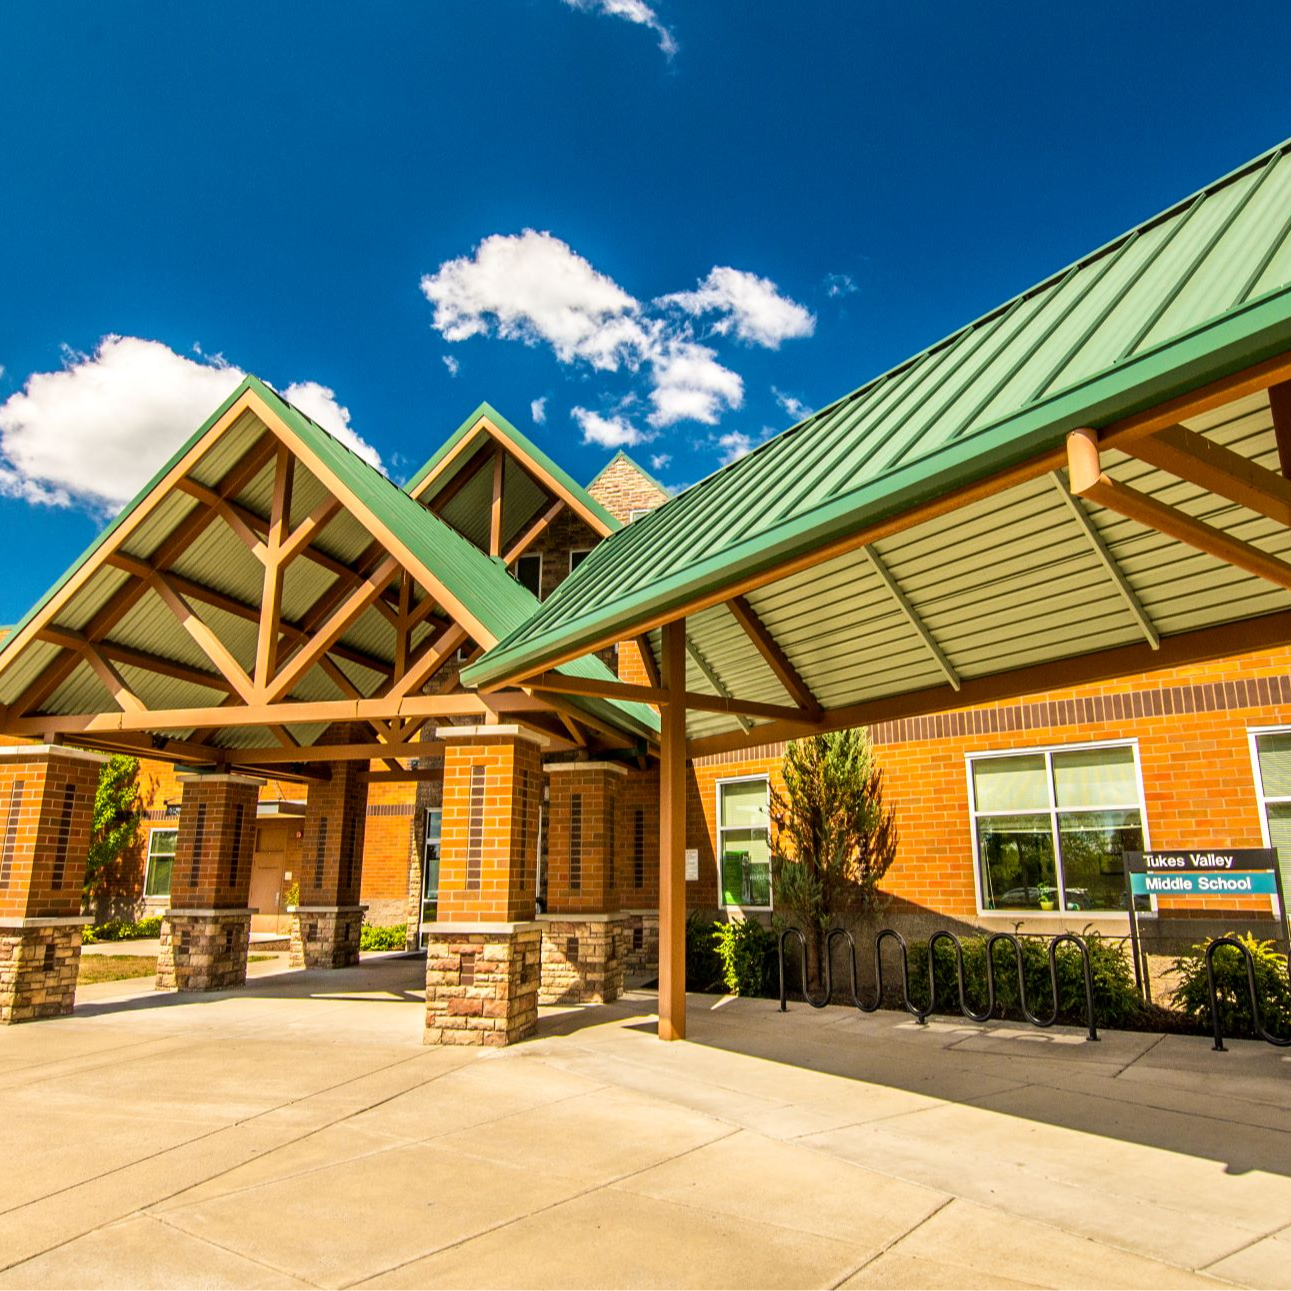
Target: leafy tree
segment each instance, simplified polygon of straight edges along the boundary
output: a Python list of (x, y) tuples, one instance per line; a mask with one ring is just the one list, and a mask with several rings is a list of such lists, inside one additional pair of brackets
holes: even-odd
[(102, 768), (95, 799), (91, 837), (83, 893), (87, 901), (101, 901), (105, 894), (111, 874), (123, 858), (135, 850), (139, 842), (142, 817), (139, 794), (139, 762), (137, 758), (114, 754)]
[(879, 883), (895, 858), (897, 838), (893, 814), (883, 806), (882, 772), (875, 763), (868, 732), (858, 727), (790, 742), (782, 765), (785, 793), (771, 793), (773, 891), (776, 910), (800, 928), (807, 940), (809, 977), (817, 979), (825, 932), (839, 917), (866, 912), (876, 907)]

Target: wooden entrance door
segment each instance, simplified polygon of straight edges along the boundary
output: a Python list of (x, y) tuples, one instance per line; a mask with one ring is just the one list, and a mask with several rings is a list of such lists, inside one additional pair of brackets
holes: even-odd
[(286, 859), (287, 830), (290, 822), (286, 820), (264, 820), (257, 821), (249, 904), (256, 912), (252, 918), (252, 931), (288, 934), (290, 927), (284, 892), (284, 871)]

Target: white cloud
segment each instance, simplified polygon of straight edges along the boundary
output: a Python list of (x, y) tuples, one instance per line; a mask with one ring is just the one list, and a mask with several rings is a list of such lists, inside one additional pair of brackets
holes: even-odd
[(796, 422), (800, 421), (812, 413), (813, 409), (798, 398), (780, 390), (772, 385), (771, 391), (777, 402), (784, 412)]
[(553, 234), (526, 229), (519, 235), (493, 235), (481, 241), (474, 254), (445, 262), (435, 273), (423, 276), (420, 288), (434, 307), (433, 327), (450, 343), (493, 332), (504, 339), (518, 339), (527, 343), (548, 342), (562, 363), (584, 360), (599, 369), (615, 371), (624, 363), (631, 364), (647, 340), (637, 318), (639, 303)]
[(547, 396), (542, 396), (531, 401), (530, 409), (532, 420), (537, 424), (543, 424), (546, 420), (546, 414)]
[(650, 459), (652, 468), (657, 471), (667, 468), (672, 459), (671, 455), (667, 453), (652, 454)]
[(451, 377), (455, 378), (458, 374), (460, 369), (460, 362), (453, 356), (444, 354), (441, 358)]
[[(245, 373), (221, 361), (197, 361), (177, 354), (161, 342), (109, 334), (91, 356), (66, 350), (61, 371), (31, 374), (23, 388), (0, 405), (0, 493), (44, 505), (69, 506), (78, 503), (100, 512), (112, 512), (125, 503), (234, 389)], [(309, 381), (289, 388), (285, 396), (376, 465), (380, 457), (351, 430), (348, 411), (337, 404), (332, 391)]]
[(641, 430), (620, 414), (607, 417), (582, 407), (574, 407), (571, 414), (582, 431), (583, 442), (613, 448), (638, 445), (649, 441), (653, 436)]
[(850, 275), (842, 273), (830, 273), (825, 276), (824, 282), (827, 296), (832, 299), (844, 297), (855, 293), (860, 289), (855, 281)]
[(774, 282), (751, 273), (724, 266), (715, 266), (694, 291), (674, 293), (660, 298), (658, 304), (676, 307), (693, 316), (715, 313), (719, 316), (712, 329), (722, 335), (733, 333), (739, 340), (777, 350), (784, 340), (813, 335), (816, 319), (808, 309), (780, 293)]
[(352, 429), (349, 409), (338, 404), (333, 390), (318, 383), (308, 381), (289, 385), (283, 392), (283, 397), (332, 435), (358, 456), (378, 469), (383, 469), (380, 454)]
[(717, 438), (716, 443), (721, 452), (720, 462), (723, 466), (728, 465), (747, 454), (754, 447), (753, 442), (749, 435), (740, 431), (731, 431), (723, 434)]
[(634, 24), (645, 26), (655, 32), (659, 39), (659, 48), (670, 58), (676, 53), (678, 48), (674, 35), (662, 22), (653, 8), (643, 0), (564, 0), (565, 4), (580, 11), (597, 13), (622, 18)]
[(714, 425), (725, 409), (739, 408), (743, 400), (743, 382), (739, 375), (718, 363), (715, 350), (688, 340), (671, 339), (664, 342), (658, 355), (653, 361), (653, 389), (649, 395), (654, 408), (648, 419), (652, 426), (664, 427), (685, 419)]

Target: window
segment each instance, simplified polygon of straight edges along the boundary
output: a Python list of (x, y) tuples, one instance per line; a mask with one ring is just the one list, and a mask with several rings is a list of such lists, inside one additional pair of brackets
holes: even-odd
[[(969, 758), (970, 801), (983, 910), (1098, 911), (1126, 909), (1123, 852), (1145, 848), (1144, 816), (1134, 744), (1120, 744)], [(1141, 908), (1151, 908), (1145, 897)]]
[(1252, 733), (1253, 755), (1257, 789), (1261, 801), (1263, 826), (1266, 845), (1277, 850), (1284, 891), (1291, 885), (1291, 731), (1269, 731)]
[(521, 555), (516, 562), (514, 573), (517, 580), (537, 597), (541, 598), (542, 566), (542, 553), (527, 553)]
[(718, 782), (718, 852), (722, 905), (768, 909), (771, 905), (769, 831), (769, 783), (766, 777)]
[(569, 552), (569, 570), (571, 575), (589, 554), (591, 549), (576, 549)]
[(178, 829), (153, 829), (149, 835), (147, 868), (144, 894), (148, 897), (169, 897), (171, 889), (172, 872), (176, 852)]
[[(437, 903), (439, 880), (440, 848), (442, 825), (442, 809), (427, 808), (425, 816), (425, 832), (422, 873), (421, 925), (435, 921), (437, 914)], [(420, 936), (421, 946), (425, 946), (427, 934), (423, 929)]]
[(633, 522), (651, 513), (655, 508), (632, 508), (629, 512), (629, 523)]

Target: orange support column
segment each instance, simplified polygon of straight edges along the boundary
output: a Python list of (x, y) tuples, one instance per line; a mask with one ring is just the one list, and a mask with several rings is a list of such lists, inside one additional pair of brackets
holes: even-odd
[(332, 762), (329, 780), (311, 782), (307, 791), (302, 860), (299, 876), (300, 903), (292, 909), (291, 964), (295, 967), (341, 968), (358, 964), (364, 907), (359, 904), (368, 799), (367, 762)]
[(94, 803), (103, 755), (45, 745), (0, 748), (0, 1025), (63, 1015), (73, 1010), (81, 949), (81, 928), (93, 920), (80, 914)]
[(542, 779), (541, 736), (515, 725), (438, 728), (436, 738), (444, 744), (443, 804), (437, 921), (422, 926), (427, 938), (426, 1042), (498, 1046), (513, 1043), (531, 1034), (537, 1021), (541, 927), (535, 918), (537, 856)]
[(628, 769), (620, 763), (571, 761), (546, 764), (549, 781), (547, 913), (539, 917), (543, 927), (541, 1003), (608, 1003), (620, 997), (623, 979), (624, 920), (620, 911), (623, 870), (620, 800)]
[(686, 798), (686, 710), (684, 700), (686, 668), (685, 621), (681, 618), (662, 627), (662, 684), (672, 697), (661, 707), (660, 760), (660, 836), (659, 861), (660, 925), (658, 1005), (660, 1039), (671, 1040), (686, 1038), (685, 950), (686, 893), (685, 888)]
[(159, 990), (213, 991), (233, 988), (245, 983), (251, 918), (249, 898), (260, 780), (231, 774), (191, 774), (178, 777), (183, 789), (175, 860), (172, 871), (171, 906), (163, 920), (156, 984)]

